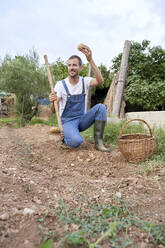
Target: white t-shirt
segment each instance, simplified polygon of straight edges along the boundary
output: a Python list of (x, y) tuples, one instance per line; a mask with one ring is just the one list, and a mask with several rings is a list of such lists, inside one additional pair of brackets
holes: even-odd
[[(59, 106), (59, 111), (61, 117), (64, 110), (66, 104), (67, 98), (67, 94), (65, 89), (62, 83), (62, 81), (58, 81), (55, 86), (54, 89), (56, 93), (57, 91), (57, 95), (60, 99)], [(70, 94), (73, 95), (81, 94), (83, 89), (82, 88), (82, 77), (79, 77), (79, 80), (77, 84), (76, 85), (72, 85), (69, 81), (69, 80), (68, 76), (65, 80), (65, 82), (68, 88)], [(90, 82), (92, 79), (92, 77), (84, 77), (84, 81), (85, 93), (86, 94), (85, 99), (85, 111), (86, 113), (87, 105), (87, 97), (90, 84)]]

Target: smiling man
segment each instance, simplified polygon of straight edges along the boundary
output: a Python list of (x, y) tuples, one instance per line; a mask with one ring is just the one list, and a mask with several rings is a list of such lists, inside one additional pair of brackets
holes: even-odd
[(53, 102), (56, 100), (58, 104), (64, 133), (64, 138), (61, 146), (62, 148), (77, 147), (83, 142), (82, 135), (79, 133), (87, 129), (94, 123), (94, 133), (95, 145), (96, 149), (101, 151), (108, 152), (109, 150), (103, 144), (103, 136), (105, 124), (107, 119), (106, 108), (104, 104), (98, 104), (93, 107), (87, 112), (86, 111), (87, 94), (90, 87), (98, 86), (99, 84), (103, 83), (103, 78), (101, 74), (92, 57), (92, 50), (87, 46), (83, 44), (78, 48), (86, 57), (91, 66), (93, 72), (96, 78), (88, 77), (80, 77), (79, 75), (82, 69), (82, 62), (80, 57), (76, 55), (72, 55), (68, 60), (68, 77), (61, 81), (57, 82), (54, 89), (55, 93), (51, 93), (49, 96), (51, 103), (51, 109), (53, 113), (55, 110)]

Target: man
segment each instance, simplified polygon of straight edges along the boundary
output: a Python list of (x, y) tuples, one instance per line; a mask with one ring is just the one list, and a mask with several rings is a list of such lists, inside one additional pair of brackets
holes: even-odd
[(85, 114), (86, 104), (86, 98), (89, 88), (97, 86), (103, 83), (103, 78), (101, 74), (92, 57), (92, 50), (87, 46), (82, 43), (79, 49), (86, 57), (91, 66), (93, 72), (96, 78), (88, 77), (80, 77), (79, 75), (82, 69), (82, 62), (80, 57), (76, 55), (71, 56), (68, 61), (68, 77), (64, 80), (57, 82), (54, 89), (56, 93), (52, 93), (48, 96), (51, 103), (51, 109), (53, 113), (55, 110), (53, 102), (56, 100), (59, 107), (59, 111), (63, 128), (64, 137), (62, 147), (65, 148), (74, 147), (78, 147), (83, 141), (82, 137), (80, 133), (81, 132), (87, 129), (94, 123), (94, 129), (95, 149), (106, 152), (110, 151), (103, 144), (103, 136), (105, 124), (107, 119), (106, 108), (104, 104), (98, 104), (93, 107)]

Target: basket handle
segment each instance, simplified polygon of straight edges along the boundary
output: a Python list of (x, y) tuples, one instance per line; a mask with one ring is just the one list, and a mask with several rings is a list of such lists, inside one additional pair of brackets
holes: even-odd
[(141, 121), (145, 123), (149, 130), (151, 136), (153, 136), (151, 128), (147, 122), (142, 119), (133, 119), (126, 121), (123, 125), (120, 131), (119, 138), (121, 138), (122, 134), (123, 131), (127, 124), (133, 121)]

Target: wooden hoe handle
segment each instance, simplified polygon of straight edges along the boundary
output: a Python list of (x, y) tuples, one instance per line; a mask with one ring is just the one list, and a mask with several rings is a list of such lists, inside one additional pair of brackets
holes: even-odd
[[(48, 61), (47, 55), (44, 55), (44, 58), (47, 70), (49, 83), (50, 84), (51, 92), (54, 93), (54, 90), (52, 78), (49, 66)], [(60, 132), (64, 132), (63, 131), (61, 120), (59, 113), (57, 102), (58, 101), (54, 101), (54, 105), (56, 113), (58, 124), (60, 131)]]

